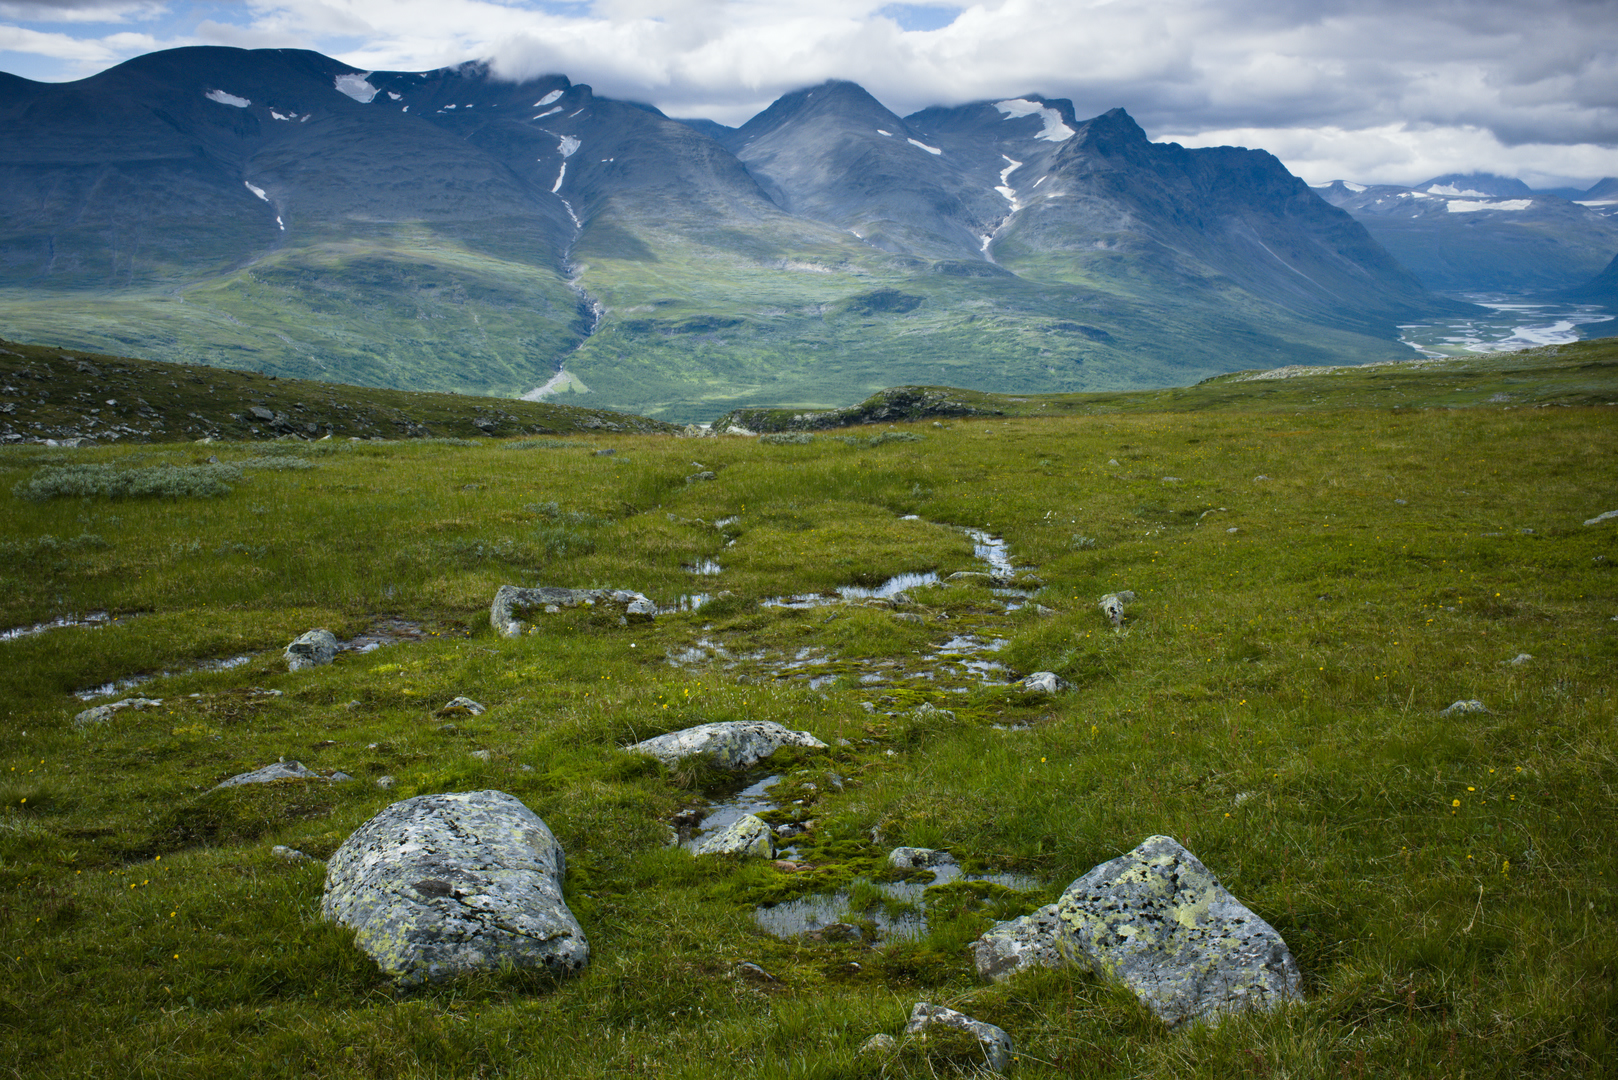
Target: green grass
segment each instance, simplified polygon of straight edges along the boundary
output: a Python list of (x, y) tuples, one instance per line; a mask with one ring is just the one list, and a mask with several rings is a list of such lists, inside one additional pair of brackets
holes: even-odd
[[(0, 643), (0, 1073), (30, 1076), (618, 1077), (931, 1077), (952, 1069), (947, 1046), (904, 1044), (890, 1057), (856, 1054), (873, 1033), (899, 1034), (914, 1001), (947, 1003), (1012, 1034), (1021, 1077), (1608, 1076), (1618, 1043), (1617, 838), (1618, 527), (1582, 522), (1617, 505), (1615, 387), (1602, 344), (1401, 372), (1390, 393), (1377, 370), (1083, 399), (998, 400), (1011, 415), (897, 425), (920, 440), (788, 443), (578, 431), (548, 441), (298, 443), (295, 470), (248, 467), (266, 448), (242, 443), (0, 449), (0, 628), (97, 610), (124, 617), (114, 626), (49, 631)], [(322, 868), (274, 860), (275, 843), (322, 858), (382, 806), (420, 792), (509, 790), (543, 817), (568, 852), (566, 894), (592, 945), (587, 971), (562, 982), (510, 972), (397, 994), (343, 931), (319, 921)], [(1179, 838), (1288, 941), (1305, 976), (1302, 1005), (1171, 1033), (1117, 987), (1076, 970), (1027, 974), (1001, 986), (978, 981), (963, 946), (992, 921), (1044, 903), (1089, 868), (1160, 832)], [(662, 845), (673, 814), (735, 790), (737, 781), (623, 754), (628, 742), (703, 721), (765, 718), (820, 735), (829, 752), (777, 759), (779, 820), (811, 821), (803, 873), (697, 860)], [(927, 937), (882, 946), (772, 938), (754, 925), (752, 905), (856, 882), (898, 844), (946, 846), (973, 865), (1033, 875), (1032, 894), (947, 892)], [(1040, 585), (1032, 607), (1012, 612), (981, 582), (911, 590), (912, 606), (760, 607), (761, 599), (977, 566), (958, 525), (993, 530)], [(684, 592), (715, 593), (709, 606), (629, 628), (581, 611), (550, 617), (517, 641), (494, 636), (486, 607), (501, 583), (632, 587), (667, 605)], [(205, 452), (241, 469), (228, 494), (19, 498), (9, 492), (61, 466), (194, 467)], [(995, 658), (1018, 673), (1054, 669), (1076, 688), (1052, 699), (951, 679), (933, 648), (962, 633), (1006, 638)], [(278, 650), (316, 625), (346, 638), (390, 617), (420, 622), (427, 636), (289, 675)], [(140, 674), (161, 705), (79, 731), (75, 691)], [(221, 779), (285, 756), (357, 781), (210, 791)], [(1140, 594), (1122, 634), (1111, 631), (1094, 600), (1124, 587)], [(810, 653), (833, 680), (815, 691), (783, 667)], [(460, 693), (490, 706), (482, 717), (432, 715)], [(1477, 406), (1509, 379), (1533, 408)], [(758, 985), (734, 974), (737, 962), (757, 962), (780, 981)], [(727, 650), (701, 663), (669, 663), (705, 641)], [(1438, 717), (1462, 698), (1481, 698), (1489, 713)], [(250, 652), (247, 663), (221, 672), (188, 667)], [(682, 570), (707, 558), (725, 567), (716, 578)]]

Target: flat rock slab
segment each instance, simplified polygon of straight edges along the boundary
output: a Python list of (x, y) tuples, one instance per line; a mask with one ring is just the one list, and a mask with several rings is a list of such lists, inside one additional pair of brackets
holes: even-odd
[(216, 785), (214, 789), (287, 780), (323, 780), (332, 779), (308, 769), (298, 760), (277, 762), (249, 772), (233, 776)]
[(74, 727), (83, 728), (107, 722), (115, 716), (117, 712), (127, 709), (139, 710), (150, 707), (160, 707), (163, 703), (162, 699), (153, 699), (136, 697), (91, 708), (80, 712), (73, 719)]
[(527, 631), (530, 625), (522, 617), (533, 612), (559, 611), (563, 608), (609, 606), (619, 609), (621, 623), (653, 621), (656, 611), (656, 605), (643, 594), (626, 590), (598, 589), (583, 590), (553, 587), (543, 587), (526, 589), (503, 584), (497, 591), (491, 606), (490, 620), (493, 627), (502, 637), (517, 637)]
[(630, 752), (650, 755), (671, 766), (685, 758), (701, 755), (720, 768), (734, 771), (747, 768), (786, 745), (823, 750), (827, 745), (807, 732), (790, 730), (777, 723), (766, 721), (737, 721), (704, 724), (644, 740), (625, 748)]
[(286, 646), (284, 654), (289, 670), (294, 672), (330, 664), (341, 649), (341, 645), (332, 633), (324, 629), (317, 629), (307, 632)]
[(955, 1010), (919, 1001), (913, 1008), (905, 1030), (906, 1035), (925, 1039), (930, 1028), (936, 1027), (952, 1029), (965, 1033), (978, 1041), (985, 1058), (984, 1064), (991, 1072), (1005, 1073), (1011, 1065), (1014, 1047), (1007, 1033), (999, 1027), (972, 1018)]
[(1272, 1008), (1284, 1002), (1301, 1000), (1299, 970), (1284, 941), (1272, 926), (1234, 898), (1196, 857), (1168, 836), (1153, 836), (1127, 854), (1098, 866), (1069, 886), (1055, 905), (993, 928), (973, 947), (979, 972), (998, 979), (1028, 967), (1072, 961), (1123, 983), (1168, 1026), (1225, 1012)]
[(355, 944), (376, 961), (384, 973), (407, 985), (512, 967), (527, 969), (543, 967), (559, 973), (579, 972), (589, 960), (584, 932), (562, 898), (565, 854), (545, 823), (514, 796), (496, 790), (417, 796), (387, 807), (353, 833), (329, 860), (321, 916), (356, 930)]

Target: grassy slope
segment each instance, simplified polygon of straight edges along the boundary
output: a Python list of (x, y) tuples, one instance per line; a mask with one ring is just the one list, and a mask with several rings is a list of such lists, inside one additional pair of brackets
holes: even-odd
[[(309, 469), (250, 470), (232, 494), (204, 501), (13, 500), (0, 522), (0, 626), (97, 608), (136, 616), (110, 629), (66, 629), (1, 643), (0, 1057), (17, 1076), (713, 1076), (933, 1076), (946, 1068), (911, 1045), (894, 1058), (855, 1056), (871, 1033), (898, 1033), (914, 1000), (949, 1002), (1012, 1033), (1022, 1076), (1610, 1076), (1618, 1034), (1614, 834), (1618, 530), (1581, 522), (1618, 504), (1609, 466), (1618, 444), (1610, 407), (1385, 409), (1362, 405), (1363, 374), (1187, 389), (1167, 408), (1116, 398), (1114, 414), (956, 420), (877, 447), (621, 436), (555, 449), (340, 442), (289, 447)], [(895, 843), (934, 845), (1040, 878), (1043, 891), (1000, 897), (994, 915), (1026, 910), (1153, 832), (1179, 837), (1288, 940), (1306, 977), (1303, 1006), (1172, 1034), (1094, 976), (1064, 970), (982, 985), (961, 950), (992, 913), (963, 899), (922, 941), (881, 948), (770, 939), (751, 925), (750, 903), (841, 880)], [(323, 856), (381, 806), (415, 793), (491, 787), (514, 792), (545, 818), (569, 853), (568, 898), (593, 947), (586, 973), (556, 985), (515, 976), (464, 981), (397, 997), (341, 932), (318, 921), (321, 868), (273, 860), (275, 842)], [(718, 788), (700, 773), (662, 771), (614, 746), (692, 722), (761, 717), (854, 743), (782, 769), (815, 826), (812, 875), (702, 862), (662, 848), (663, 820)], [(1007, 616), (976, 586), (923, 591), (909, 623), (882, 609), (760, 610), (757, 598), (913, 570), (972, 567), (962, 534), (929, 522), (990, 527), (1046, 582), (1033, 609)], [(632, 630), (565, 617), (516, 642), (492, 636), (485, 605), (502, 581), (622, 585), (667, 602), (694, 582), (680, 564), (717, 557), (730, 598)], [(1078, 686), (1055, 699), (858, 684), (861, 667), (973, 629), (1010, 638), (1000, 657), (1019, 671), (1053, 668)], [(290, 676), (276, 654), (295, 633), (322, 624), (347, 637), (385, 615), (424, 620), (438, 635)], [(140, 688), (166, 704), (80, 735), (71, 689), (258, 649), (242, 668), (159, 679)], [(673, 668), (664, 656), (704, 638), (772, 658), (825, 647), (844, 679), (817, 694), (760, 666)], [(0, 490), (53, 463), (189, 464), (188, 448), (0, 449)], [(221, 778), (285, 755), (359, 780), (208, 795)], [(1109, 631), (1093, 600), (1119, 587), (1141, 594), (1125, 634)], [(1409, 372), (1411, 397), (1443, 398), (1461, 384), (1444, 368)], [(492, 707), (446, 730), (430, 711), (458, 693)], [(781, 981), (758, 987), (732, 974), (739, 960), (758, 962)], [(1439, 708), (1476, 696), (1491, 712), (1439, 720)], [(922, 699), (948, 706), (955, 719), (912, 717)], [(714, 483), (686, 483), (694, 457), (718, 474)], [(1593, 343), (1541, 362), (1599, 359)], [(1531, 386), (1536, 360), (1518, 357), (1511, 375)], [(1618, 397), (1609, 373), (1584, 390)], [(263, 452), (223, 445), (221, 461)]]

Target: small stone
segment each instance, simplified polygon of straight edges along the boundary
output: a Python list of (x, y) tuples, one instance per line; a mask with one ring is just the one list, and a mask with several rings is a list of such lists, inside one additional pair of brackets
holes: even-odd
[(1271, 478), (1265, 475), (1258, 475), (1254, 477), (1254, 482), (1262, 482), (1267, 481)]
[(1052, 672), (1044, 671), (1034, 673), (1021, 681), (1020, 686), (1025, 692), (1053, 694), (1069, 688), (1069, 684)]
[(1512, 666), (1522, 666), (1532, 661), (1533, 657), (1531, 654), (1524, 653), (1520, 653), (1506, 663)]
[(882, 1054), (891, 1055), (897, 1051), (898, 1043), (892, 1036), (885, 1033), (879, 1033), (872, 1036), (862, 1044), (857, 1053), (862, 1056), (869, 1054)]
[(482, 715), (486, 710), (483, 705), (465, 696), (457, 696), (436, 712), (437, 716), (475, 716)]
[(1488, 713), (1488, 709), (1480, 700), (1474, 699), (1456, 701), (1439, 713), (1440, 717), (1478, 713)]
[(335, 771), (327, 777), (329, 782), (343, 782), (350, 781), (354, 778), (345, 772), (339, 771)]
[(284, 653), (289, 670), (294, 672), (330, 664), (342, 647), (332, 633), (324, 628), (309, 631), (289, 644)]
[(957, 861), (954, 855), (944, 850), (913, 847), (898, 847), (889, 853), (887, 860), (889, 866), (897, 869), (910, 870), (946, 865), (956, 865)]
[(274, 845), (271, 850), (272, 856), (283, 861), (294, 863), (305, 861), (315, 861), (311, 857), (297, 849), (282, 845)]
[(1393, 499), (1394, 503), (1397, 505), (1408, 505), (1407, 500), (1401, 499)]
[(768, 825), (755, 815), (749, 814), (742, 816), (726, 829), (705, 840), (695, 851), (695, 855), (735, 855), (747, 858), (773, 859), (775, 852), (774, 834)]
[(738, 976), (751, 981), (766, 983), (779, 983), (779, 979), (769, 973), (758, 964), (748, 961), (744, 961), (737, 964), (734, 970)]
[(918, 1002), (914, 1007), (906, 1027), (906, 1034), (925, 1041), (929, 1027), (948, 1027), (966, 1033), (976, 1038), (982, 1050), (987, 1067), (994, 1072), (1006, 1072), (1010, 1066), (1014, 1048), (1008, 1034), (999, 1027), (976, 1020), (949, 1008)]
[(710, 470), (704, 470), (699, 472), (685, 477), (685, 483), (712, 481), (716, 479), (716, 474)]
[(375, 780), (375, 785), (379, 788), (385, 790), (393, 788), (398, 783), (394, 776), (385, 774)]
[(470, 752), (470, 756), (481, 761), (487, 762), (493, 759), (494, 755), (492, 751), (485, 749)]
[(233, 776), (216, 785), (214, 789), (259, 783), (267, 783), (283, 780), (318, 780), (323, 779), (320, 775), (309, 770), (299, 761), (287, 761), (283, 760), (250, 772)]
[(162, 700), (137, 697), (95, 707), (82, 711), (75, 716), (73, 721), (74, 727), (81, 728), (103, 723), (111, 719), (116, 713), (125, 709), (141, 710), (150, 707), (158, 707), (163, 704)]
[(1235, 527), (1231, 527), (1226, 529), (1227, 534), (1239, 534), (1239, 528)]
[(858, 942), (863, 940), (863, 933), (857, 925), (844, 922), (834, 922), (804, 933), (803, 937), (808, 940), (828, 942)]
[(1120, 467), (1120, 463), (1115, 459), (1111, 459), (1107, 462), (1108, 466), (1115, 467)]
[(1136, 598), (1134, 593), (1128, 590), (1118, 593), (1110, 593), (1099, 598), (1097, 605), (1115, 629), (1123, 626), (1126, 605), (1133, 602)]

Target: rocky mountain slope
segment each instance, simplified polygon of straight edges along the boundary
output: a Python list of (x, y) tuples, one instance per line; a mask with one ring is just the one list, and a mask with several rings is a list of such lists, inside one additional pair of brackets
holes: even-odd
[(742, 403), (839, 406), (896, 383), (916, 382), (1005, 391), (1073, 391), (1175, 383), (1252, 365), (1375, 360), (1405, 354), (1396, 324), (1456, 310), (1399, 267), (1350, 216), (1330, 207), (1265, 152), (1155, 145), (1122, 110), (1080, 121), (1070, 103), (1031, 96), (896, 116), (854, 84), (833, 82), (787, 95), (740, 129), (670, 119), (648, 107), (605, 99), (559, 75), (508, 84), (475, 63), (423, 73), (357, 71), (316, 52), (207, 48), (152, 53), (75, 84), (49, 85), (0, 76), (0, 332), (16, 339), (360, 384), (510, 395), (534, 391), (681, 420), (707, 418)]

